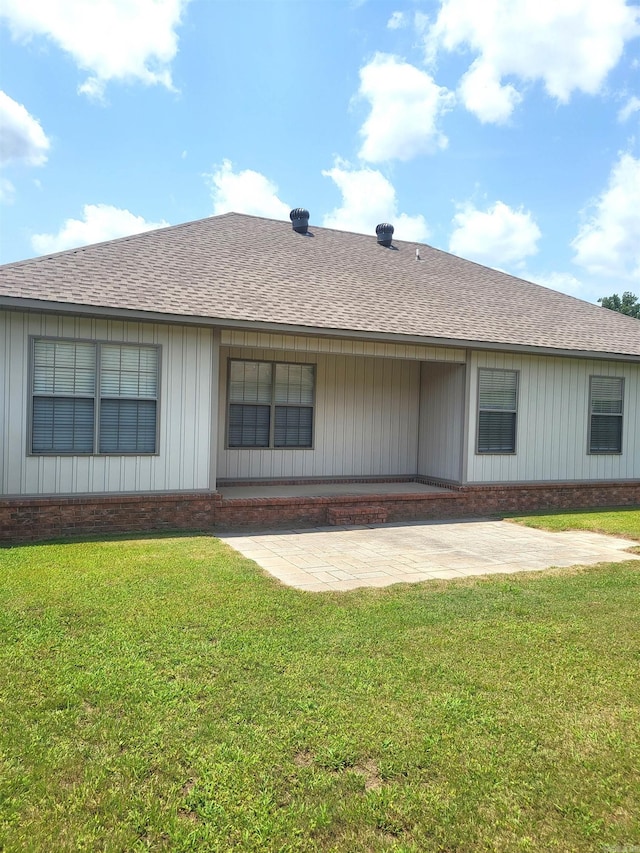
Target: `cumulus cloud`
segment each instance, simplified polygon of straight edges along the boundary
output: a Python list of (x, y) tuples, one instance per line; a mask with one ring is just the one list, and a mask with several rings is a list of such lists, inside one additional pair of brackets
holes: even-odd
[(225, 159), (220, 166), (215, 167), (213, 173), (206, 175), (211, 187), (215, 215), (231, 212), (236, 212), (278, 219), (287, 219), (291, 208), (278, 197), (278, 187), (261, 173), (249, 169), (234, 172), (232, 161)]
[(438, 127), (439, 118), (453, 106), (454, 95), (445, 88), (438, 86), (428, 73), (392, 55), (377, 53), (371, 61), (360, 70), (359, 95), (369, 101), (372, 110), (359, 131), (364, 140), (358, 155), (363, 159), (374, 163), (394, 159), (407, 161), (419, 154), (446, 147), (447, 139)]
[(488, 64), (477, 60), (463, 76), (460, 81), (459, 90), (463, 103), (468, 110), (476, 115), (482, 123), (493, 123), (500, 124), (506, 122), (522, 99), (521, 95), (512, 84), (502, 85), (496, 71)]
[(33, 249), (41, 255), (139, 233), (168, 226), (167, 222), (163, 221), (156, 223), (146, 221), (143, 217), (134, 215), (130, 211), (103, 204), (83, 206), (83, 219), (66, 219), (57, 234), (35, 234), (31, 240)]
[(21, 163), (33, 166), (43, 165), (46, 161), (50, 143), (42, 127), (37, 119), (30, 115), (26, 108), (11, 98), (4, 92), (0, 91), (0, 165), (6, 165), (10, 163)]
[(490, 266), (522, 267), (525, 259), (538, 251), (537, 244), (541, 233), (531, 214), (521, 209), (515, 210), (500, 200), (484, 211), (478, 210), (470, 202), (463, 205), (453, 219), (454, 229), (450, 237), (449, 248), (453, 253)]
[(46, 36), (72, 57), (78, 67), (90, 74), (78, 90), (92, 98), (101, 98), (107, 83), (112, 80), (127, 81), (135, 80), (148, 84), (160, 84), (172, 89), (170, 64), (177, 52), (177, 29), (183, 11), (189, 0), (45, 0), (3, 0), (0, 15), (7, 20), (14, 40), (26, 40), (34, 36)]
[(552, 3), (532, 0), (496, 0), (483, 4), (476, 0), (443, 0), (437, 19), (427, 34), (427, 56), (432, 59), (439, 50), (469, 49), (475, 57), (461, 81), (460, 93), (465, 106), (483, 122), (504, 122), (522, 97), (512, 81), (504, 84), (504, 77), (510, 77), (525, 82), (542, 81), (548, 94), (565, 104), (576, 89), (592, 95), (600, 91), (607, 75), (621, 58), (626, 42), (640, 34), (640, 9), (626, 4), (625, 0), (556, 0)]
[(559, 291), (574, 296), (580, 296), (584, 286), (583, 282), (570, 273), (562, 272), (553, 272), (544, 274), (531, 274), (527, 273), (526, 278), (545, 287)]
[(640, 160), (626, 153), (621, 155), (612, 168), (607, 187), (585, 213), (585, 220), (572, 244), (575, 254), (574, 261), (590, 273), (634, 282), (640, 281)]
[(621, 123), (627, 121), (633, 113), (640, 111), (640, 98), (632, 96), (618, 114), (618, 119)]
[(327, 227), (370, 234), (375, 233), (376, 224), (387, 221), (392, 223), (395, 229), (394, 237), (401, 240), (421, 242), (429, 237), (429, 229), (425, 219), (422, 215), (411, 216), (405, 213), (398, 213), (398, 203), (394, 187), (379, 171), (368, 168), (356, 169), (344, 160), (336, 160), (333, 168), (322, 172), (324, 176), (332, 179), (342, 194), (342, 204), (323, 217), (323, 225)]
[(394, 11), (391, 16), (387, 22), (387, 28), (392, 29), (399, 29), (404, 27), (407, 25), (407, 21), (405, 13), (400, 11)]
[(9, 205), (13, 203), (15, 196), (15, 189), (12, 183), (8, 179), (0, 177), (0, 204)]

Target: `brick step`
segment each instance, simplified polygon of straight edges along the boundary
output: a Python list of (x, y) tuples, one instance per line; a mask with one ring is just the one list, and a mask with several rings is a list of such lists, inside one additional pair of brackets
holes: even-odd
[(384, 506), (376, 505), (362, 505), (358, 506), (333, 506), (328, 508), (328, 521), (329, 525), (336, 526), (372, 524), (378, 524), (387, 522), (387, 510)]

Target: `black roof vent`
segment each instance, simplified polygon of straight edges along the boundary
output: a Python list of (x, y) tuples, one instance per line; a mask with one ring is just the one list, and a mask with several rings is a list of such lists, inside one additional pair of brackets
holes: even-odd
[(298, 208), (291, 210), (290, 214), (293, 230), (298, 233), (303, 234), (307, 233), (309, 221), (309, 211), (303, 208)]
[(391, 247), (394, 230), (393, 224), (385, 223), (381, 223), (376, 226), (377, 243), (385, 247)]

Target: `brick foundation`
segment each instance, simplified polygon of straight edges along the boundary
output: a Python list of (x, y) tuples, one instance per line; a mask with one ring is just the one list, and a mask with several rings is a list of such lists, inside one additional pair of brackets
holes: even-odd
[(221, 498), (219, 494), (184, 493), (172, 494), (28, 498), (0, 499), (0, 543), (36, 541), (68, 536), (171, 530), (209, 530), (215, 525), (215, 509), (220, 506)]
[(437, 520), (484, 516), (537, 510), (612, 507), (640, 507), (640, 481), (585, 483), (548, 483), (517, 485), (450, 486), (438, 492), (411, 493), (409, 482), (405, 494), (378, 494), (372, 482), (371, 494), (362, 496), (284, 497), (223, 499), (218, 493), (197, 493), (25, 498), (0, 498), (0, 541), (7, 544), (81, 535), (97, 536), (109, 533), (167, 531), (186, 531), (249, 528), (257, 529), (325, 526), (329, 524), (365, 524), (419, 520)]

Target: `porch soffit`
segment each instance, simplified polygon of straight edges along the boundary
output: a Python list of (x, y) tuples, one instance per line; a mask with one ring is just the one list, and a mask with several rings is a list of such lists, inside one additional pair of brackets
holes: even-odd
[(400, 344), (338, 338), (324, 338), (309, 336), (299, 336), (238, 330), (222, 330), (220, 343), (224, 346), (233, 346), (313, 353), (393, 358), (412, 360), (457, 363), (466, 363), (466, 354), (465, 349), (405, 344)]

